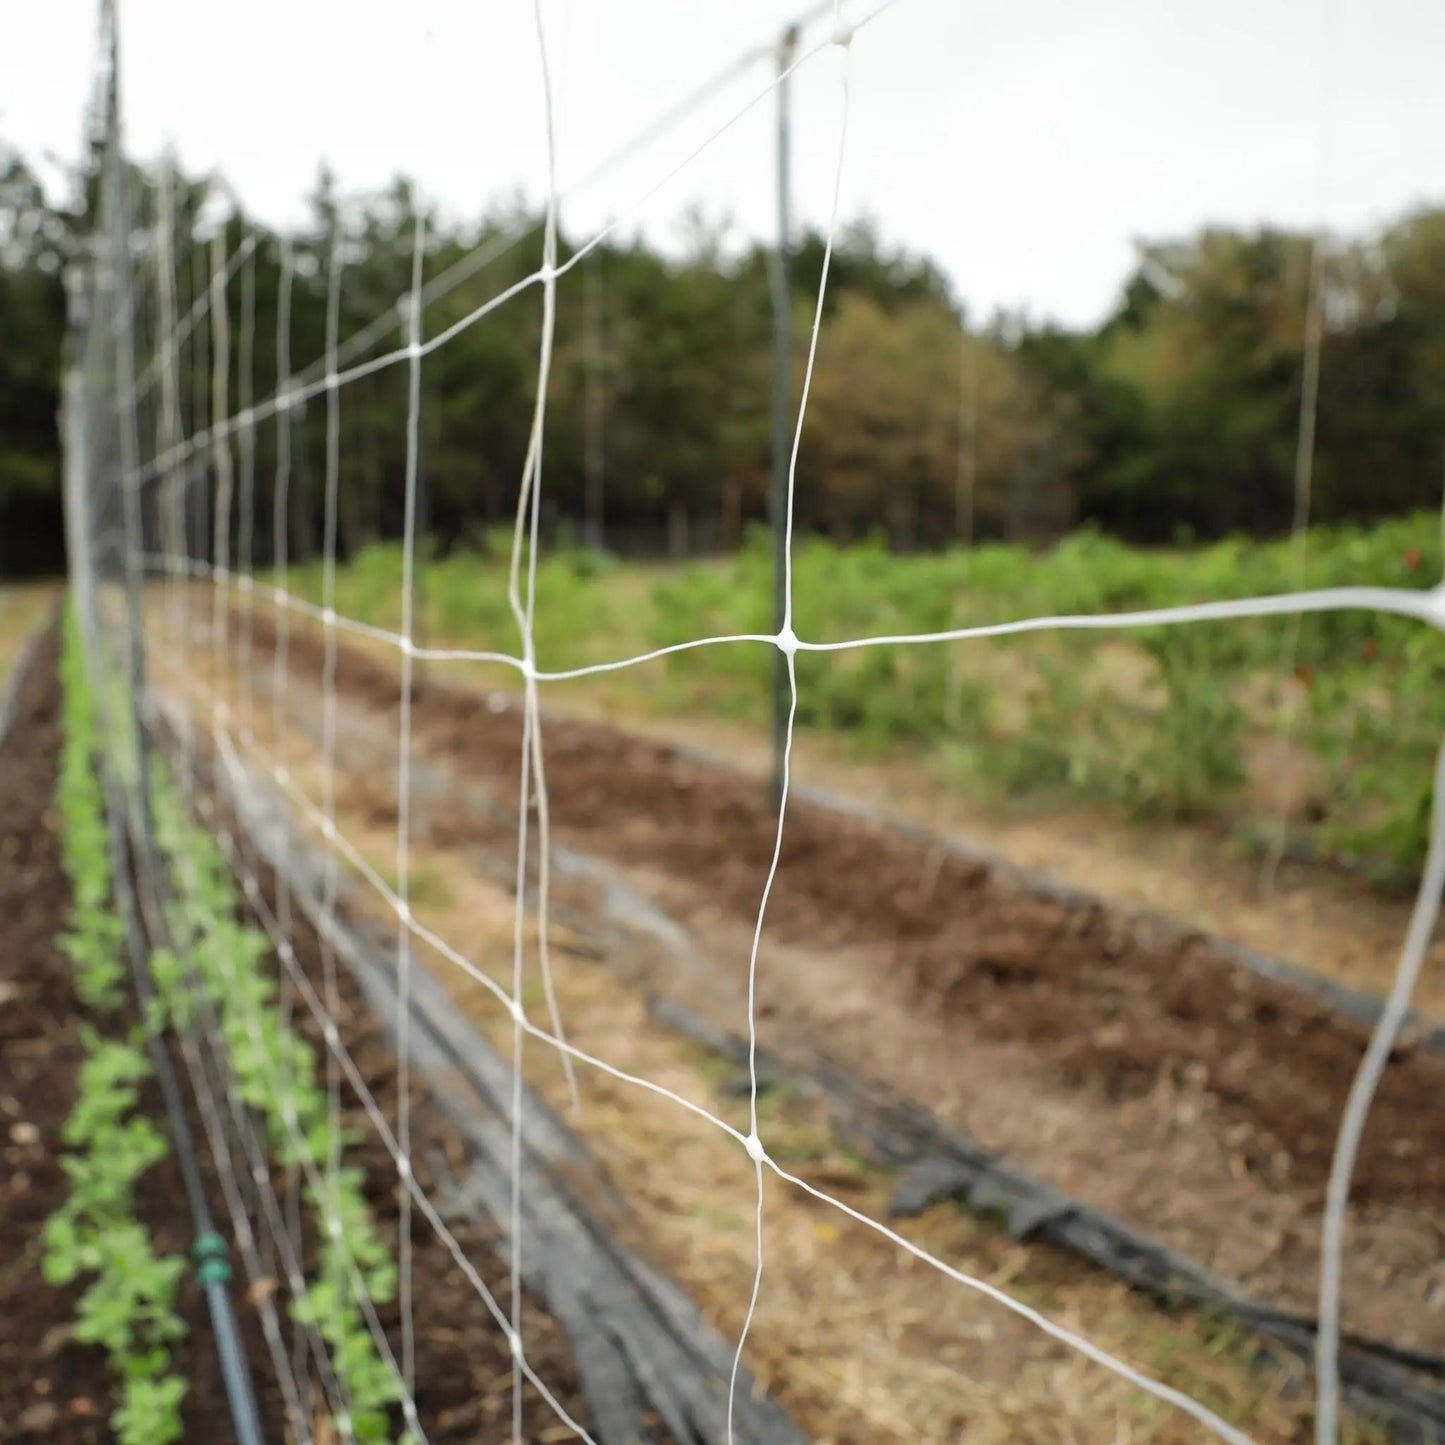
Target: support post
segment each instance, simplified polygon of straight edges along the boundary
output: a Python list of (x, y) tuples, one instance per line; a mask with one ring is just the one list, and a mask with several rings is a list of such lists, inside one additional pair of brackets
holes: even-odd
[[(110, 321), (114, 371), (112, 377), (118, 439), (125, 556), (123, 560), (127, 618), (130, 703), (134, 735), (137, 793), (135, 818), (138, 849), (135, 872), (142, 877), (157, 877), (158, 858), (152, 812), (150, 751), (143, 702), (145, 682), (142, 552), (143, 540), (140, 489), (140, 443), (135, 400), (134, 313), (130, 252), (132, 233), (120, 106), (119, 36), (115, 0), (102, 0), (101, 21), (109, 64), (106, 120), (108, 144), (103, 185), (107, 191), (109, 231), (102, 241), (115, 317), (87, 317), (87, 322)], [(211, 1223), (179, 1097), (161, 1043), (153, 1034), (149, 1040), (165, 1100), (198, 1232), (194, 1253), (210, 1314), (237, 1445), (262, 1445), (263, 1435), (244, 1345), (226, 1287), (229, 1272), (219, 1254), (225, 1250)], [(127, 876), (123, 859), (115, 855), (117, 887)]]
[[(797, 44), (797, 26), (787, 27), (778, 47), (777, 127), (778, 238), (771, 269), (773, 321), (772, 463), (770, 518), (774, 540), (773, 631), (779, 634), (787, 624), (787, 521), (792, 412), (791, 397), (791, 306), (788, 271), (790, 248), (790, 155), (788, 73)], [(791, 692), (787, 656), (779, 649), (774, 649), (771, 692), (774, 753), (772, 796), (774, 811), (780, 813), (783, 800), (783, 770)]]
[[(424, 370), (420, 387), (420, 412), (418, 432), (416, 487), (416, 543), (413, 554), (413, 617), (412, 640), (415, 648), (424, 649), (432, 643), (428, 620), (428, 566), (431, 548), (430, 494), (425, 469), (428, 446), (428, 433), (436, 424), (425, 405), (425, 375)], [(413, 694), (418, 695), (426, 687), (428, 664), (424, 657), (414, 657)]]
[(86, 477), (92, 460), (85, 412), (86, 392), (83, 371), (87, 359), (77, 343), (87, 332), (86, 318), (90, 302), (79, 266), (72, 265), (65, 272), (68, 334), (58, 427), (62, 438), (62, 473), (66, 545), (73, 609), (83, 637), (88, 667), (93, 665), (93, 534)]
[(960, 320), (961, 369), (960, 427), (955, 505), (955, 526), (957, 540), (965, 547), (972, 548), (974, 541), (977, 479), (980, 388), (979, 359), (977, 342), (968, 330), (966, 312)]
[[(411, 640), (414, 648), (425, 649), (430, 640), (427, 619), (426, 565), (430, 522), (429, 498), (424, 466), (427, 449), (428, 414), (424, 404), (424, 378), (420, 385), (415, 494), (414, 542), (412, 552), (412, 613)], [(408, 292), (399, 308), (403, 347), (421, 344), (423, 313), (416, 309), (416, 298)], [(426, 684), (427, 665), (425, 658), (413, 657), (411, 685), (413, 699), (421, 694)]]
[(113, 0), (108, 0), (101, 12), (109, 49), (107, 112), (108, 147), (103, 188), (108, 190), (110, 229), (105, 241), (112, 303), (117, 311), (112, 328), (116, 417), (118, 433), (124, 550), (124, 582), (127, 622), (127, 666), (135, 750), (137, 815), (147, 863), (154, 853), (154, 832), (152, 824), (150, 762), (143, 705), (145, 682), (139, 444), (135, 405), (133, 297), (130, 272), (130, 228), (128, 185), (120, 121), (118, 24)]
[(602, 351), (602, 269), (606, 250), (600, 250), (584, 272), (584, 342), (585, 358), (584, 543), (592, 551), (601, 551), (603, 546), (603, 517), (605, 398), (605, 374)]

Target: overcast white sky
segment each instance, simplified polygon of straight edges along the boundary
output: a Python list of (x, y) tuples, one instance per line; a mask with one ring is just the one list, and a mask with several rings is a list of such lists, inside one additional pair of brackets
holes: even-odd
[[(1107, 310), (1130, 263), (1132, 239), (1180, 234), (1206, 221), (1367, 228), (1413, 204), (1445, 198), (1445, 4), (1432, 0), (898, 0), (854, 39), (842, 215), (873, 214), (888, 237), (935, 256), (976, 315), (1003, 304), (1086, 325)], [(471, 214), (516, 187), (540, 198), (545, 176), (542, 91), (531, 0), (120, 0), (130, 142), (144, 156), (173, 141), (189, 168), (220, 167), (253, 209), (272, 219), (294, 217), (324, 155), (347, 187), (370, 187), (405, 169), (450, 212)], [(771, 42), (802, 0), (544, 0), (562, 185), (589, 172), (667, 108), (752, 47)], [(24, 38), (0, 48), (0, 135), (31, 153), (75, 154), (94, 51), (93, 0), (46, 0), (27, 9)], [(773, 100), (764, 100), (638, 211), (633, 221), (660, 242), (675, 242), (679, 215), (696, 201), (750, 233), (773, 233)], [(629, 210), (681, 159), (768, 83), (765, 59), (629, 163), (568, 198), (563, 216), (573, 235)], [(812, 59), (793, 80), (795, 210), (804, 220), (826, 221), (837, 149), (842, 51), (832, 47)], [(861, 17), (877, 0), (850, 0), (844, 14)]]

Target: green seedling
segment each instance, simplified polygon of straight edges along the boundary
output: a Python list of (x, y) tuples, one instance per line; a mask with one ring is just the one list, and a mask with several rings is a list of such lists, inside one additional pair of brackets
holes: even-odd
[[(185, 1381), (170, 1370), (169, 1345), (185, 1331), (173, 1307), (185, 1261), (156, 1256), (146, 1228), (135, 1218), (136, 1185), (167, 1152), (165, 1137), (137, 1110), (140, 1089), (152, 1072), (139, 1037), (108, 1037), (87, 1024), (79, 1034), (85, 1057), (79, 1072), (76, 1101), (61, 1134), (70, 1151), (60, 1160), (70, 1185), (64, 1204), (44, 1225), (42, 1275), (53, 1286), (90, 1279), (77, 1303), (76, 1339), (104, 1350), (117, 1380), (118, 1404), (110, 1419), (121, 1445), (163, 1445), (180, 1438)], [(78, 632), (69, 618), (62, 660), (66, 731), (56, 800), (62, 819), (62, 856), (73, 891), (72, 928), (59, 942), (72, 964), (76, 993), (87, 1008), (99, 1015), (113, 1014), (123, 1000), (125, 926), (112, 910), (112, 873), (104, 795), (93, 767), (99, 737)]]
[(160, 1367), (151, 1373), (157, 1363), (157, 1355), (145, 1356), (146, 1373), (127, 1373), (122, 1390), (122, 1403), (109, 1419), (123, 1445), (143, 1445), (150, 1441), (168, 1441), (180, 1439), (182, 1434), (181, 1406), (186, 1393), (186, 1382), (177, 1375), (165, 1373), (166, 1355), (159, 1356)]
[(153, 811), (158, 841), (178, 888), (167, 914), (178, 948), (153, 971), (163, 1012), (174, 1022), (191, 1018), (203, 995), (228, 1055), (236, 1095), (261, 1118), (271, 1153), (281, 1166), (319, 1172), (304, 1192), (319, 1238), (317, 1273), (304, 1295), (291, 1301), (290, 1314), (324, 1340), (349, 1403), (350, 1431), (361, 1442), (393, 1440), (392, 1415), (403, 1394), (393, 1366), (382, 1358), (367, 1325), (366, 1302), (385, 1303), (396, 1293), (396, 1267), (365, 1202), (361, 1171), (333, 1166), (353, 1138), (331, 1115), (316, 1050), (284, 1023), (277, 1005), (278, 989), (267, 965), (271, 947), (264, 933), (240, 923), (228, 862), (213, 838), (190, 823), (179, 791), (159, 766), (154, 771)]

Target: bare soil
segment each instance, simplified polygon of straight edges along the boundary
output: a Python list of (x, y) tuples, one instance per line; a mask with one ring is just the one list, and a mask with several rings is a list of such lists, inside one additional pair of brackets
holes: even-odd
[[(1343, 1104), (1367, 1034), (1307, 996), (1242, 971), (1204, 937), (1161, 937), (1106, 903), (1075, 910), (1027, 892), (996, 872), (889, 829), (796, 802), (790, 808), (758, 973), (763, 1039), (805, 1029), (840, 1055), (1088, 1201), (1122, 1215), (1266, 1296), (1307, 1312), (1312, 1304), (1321, 1200)], [(543, 732), (554, 837), (617, 864), (705, 943), (705, 984), (668, 980), (670, 988), (731, 1000), (736, 1028), (748, 946), (775, 838), (766, 795), (751, 778), (693, 761), (669, 746), (594, 724), (550, 721)], [(1391, 1061), (1373, 1111), (1357, 1168), (1346, 1279), (1347, 1319), (1354, 1330), (1418, 1347), (1445, 1348), (1444, 1163), (1436, 1146), (1445, 1060), (1402, 1048)], [(437, 687), (423, 691), (412, 707), (415, 736), (431, 759), (515, 809), (522, 734), (516, 707)], [(388, 664), (342, 646), (340, 690), (381, 722), (396, 719), (398, 679)], [(436, 843), (506, 852), (496, 825), (459, 803), (436, 802), (425, 823)], [(291, 632), (292, 685), (321, 672), (320, 641), (302, 629)], [(257, 646), (267, 645), (269, 622), (256, 618)]]
[[(0, 1202), (0, 1438), (83, 1443), (108, 1441), (113, 1390), (103, 1353), (73, 1340), (75, 1300), (84, 1286), (53, 1289), (40, 1277), (41, 1229), (66, 1195), (60, 1131), (74, 1101), (84, 1015), (70, 985), (70, 965), (55, 943), (65, 927), (71, 894), (61, 866), (53, 799), (60, 734), (60, 696), (52, 638), (27, 679), (15, 728), (0, 752), (0, 914), (7, 922), (0, 957), (0, 1107), (5, 1174)], [(429, 1438), (437, 1442), (502, 1440), (511, 1430), (512, 1370), (511, 1353), (445, 1245), (418, 1217), (412, 1246), (419, 1411)], [(203, 1297), (192, 1275), (186, 1276), (178, 1304), (189, 1333), (175, 1346), (175, 1366), (188, 1381), (184, 1439), (204, 1442), (231, 1439), (231, 1425)], [(530, 1300), (524, 1314), (527, 1358), (574, 1418), (589, 1418), (566, 1340), (540, 1306)], [(138, 1208), (159, 1253), (186, 1254), (194, 1237), (175, 1163), (169, 1158), (146, 1176)], [(342, 1036), (387, 1116), (395, 1115), (395, 1061), (375, 1024), (343, 978)], [(369, 1197), (384, 1235), (396, 1246), (396, 1178), (393, 1160), (347, 1089), (342, 1108), (359, 1141), (346, 1160), (364, 1170)], [(275, 1282), (241, 1280), (234, 1295), (269, 1440), (283, 1440), (281, 1394), (271, 1374), (255, 1301)], [(440, 1187), (426, 1164), (430, 1149), (453, 1150), (447, 1132), (418, 1096), (412, 1123), (417, 1175), (431, 1192)], [(507, 1300), (508, 1263), (492, 1252), (486, 1232), (458, 1225), (452, 1230), (495, 1294)], [(529, 1387), (524, 1391), (524, 1439), (537, 1441), (573, 1438)], [(313, 978), (320, 978), (319, 947), (311, 931), (298, 926), (292, 934), (301, 964)], [(202, 1148), (200, 1162), (218, 1221), (226, 1218), (214, 1162)], [(395, 1303), (378, 1311), (394, 1347), (399, 1348), (399, 1315)], [(309, 1014), (298, 1009), (295, 1022), (319, 1046), (320, 1034)], [(164, 1127), (158, 1092), (152, 1087), (142, 1105)]]
[[(1305, 1185), (1324, 1186), (1343, 1104), (1369, 1034), (1301, 993), (1241, 970), (1200, 937), (1165, 953), (1103, 903), (1083, 915), (1001, 883), (990, 870), (868, 823), (794, 801), (790, 806), (767, 930), (778, 941), (838, 950), (866, 945), (887, 950), (888, 973), (906, 978), (928, 1014), (961, 1019), (989, 1036), (1046, 1045), (1070, 1081), (1096, 1080), (1110, 1097), (1125, 1097), (1166, 1078), (1203, 1080), (1228, 1116), (1250, 1126), (1245, 1162)], [(761, 897), (777, 831), (766, 800), (751, 782), (692, 761), (672, 748), (597, 725), (551, 722), (544, 731), (551, 820), (563, 838), (604, 837), (603, 857), (689, 880), (704, 877), (713, 906), (753, 918)], [(1445, 1060), (1401, 1050), (1382, 1081), (1362, 1150), (1354, 1198), (1445, 1207), (1445, 1158), (1421, 1137), (1421, 1100), (1441, 1097)], [(496, 711), (480, 698), (437, 688), (423, 692), (413, 707), (413, 725), (437, 754), (457, 760), (466, 776), (512, 782), (521, 772), (521, 728), (516, 708)], [(398, 682), (387, 668), (342, 647), (337, 684), (349, 696), (390, 712), (400, 703)], [(291, 637), (293, 665), (302, 674), (321, 669), (314, 638), (303, 632)]]
[[(805, 730), (795, 738), (793, 761), (797, 779), (885, 816), (994, 853), (1015, 865), (1127, 907), (1160, 914), (1184, 926), (1302, 967), (1356, 991), (1383, 996), (1389, 990), (1408, 922), (1412, 896), (1380, 889), (1327, 863), (1288, 858), (1269, 876), (1259, 856), (1216, 821), (1124, 819), (1116, 810), (1074, 803), (1053, 796), (983, 799), (940, 779), (930, 759), (898, 750), (864, 757), (848, 740)], [(575, 687), (566, 691), (564, 712), (725, 758), (761, 783), (772, 773), (771, 747), (765, 730), (725, 719), (646, 714), (602, 704)], [(1437, 939), (1417, 991), (1417, 1006), (1425, 1013), (1445, 1020), (1445, 940)]]

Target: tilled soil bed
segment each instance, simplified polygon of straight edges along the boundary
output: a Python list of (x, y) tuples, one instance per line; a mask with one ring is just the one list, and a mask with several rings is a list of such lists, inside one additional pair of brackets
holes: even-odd
[[(5, 1169), (0, 1188), (0, 1440), (108, 1441), (113, 1392), (102, 1352), (75, 1342), (71, 1328), (80, 1284), (62, 1290), (47, 1286), (40, 1273), (42, 1225), (66, 1197), (60, 1130), (75, 1100), (84, 1014), (71, 988), (70, 963), (57, 947), (71, 905), (53, 803), (62, 727), (54, 636), (46, 639), (25, 679), (13, 728), (0, 743), (0, 912), (5, 946), (0, 952), (0, 1123)], [(511, 1430), (512, 1364), (507, 1345), (446, 1246), (423, 1220), (414, 1218), (412, 1254), (419, 1411), (433, 1443), (506, 1439)], [(177, 1306), (189, 1332), (175, 1347), (175, 1366), (187, 1381), (184, 1440), (208, 1441), (231, 1439), (230, 1417), (201, 1289), (188, 1274)], [(159, 1253), (187, 1255), (195, 1233), (173, 1157), (146, 1175), (138, 1209)], [(585, 1424), (588, 1416), (566, 1340), (537, 1304), (525, 1310), (526, 1358), (565, 1408)], [(379, 1030), (343, 980), (342, 1036), (383, 1110), (394, 1115), (396, 1064)], [(348, 1089), (342, 1107), (359, 1140), (346, 1159), (366, 1171), (368, 1196), (389, 1244), (396, 1246), (395, 1164)], [(281, 1393), (269, 1365), (255, 1301), (270, 1285), (242, 1278), (234, 1293), (268, 1439), (285, 1439)], [(505, 1307), (509, 1271), (481, 1231), (459, 1226), (454, 1231), (471, 1261)], [(448, 1150), (444, 1127), (418, 1098), (412, 1133), (421, 1183), (429, 1149)], [(524, 1439), (572, 1438), (530, 1388), (524, 1394)], [(299, 926), (293, 938), (300, 963), (314, 979), (321, 974), (315, 935)], [(214, 1163), (201, 1147), (200, 1162), (213, 1209), (224, 1230), (226, 1214)], [(378, 1312), (395, 1350), (399, 1348), (399, 1317), (394, 1303)], [(160, 1094), (153, 1084), (142, 1098), (147, 1112), (164, 1129)], [(296, 1023), (318, 1043), (319, 1032), (300, 1008)]]

